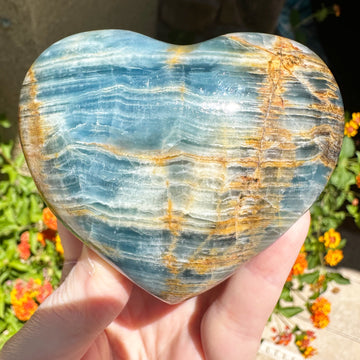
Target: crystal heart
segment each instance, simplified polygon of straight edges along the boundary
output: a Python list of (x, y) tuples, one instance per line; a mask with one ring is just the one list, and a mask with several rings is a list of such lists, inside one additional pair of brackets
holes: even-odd
[(26, 75), (20, 99), (20, 132), (22, 145), (30, 170), (41, 193), (51, 209), (70, 230), (142, 288), (169, 303), (176, 303), (205, 291), (230, 276), (239, 265), (271, 244), (295, 222), (311, 205), (322, 191), (336, 163), (343, 134), (343, 107), (338, 87), (326, 65), (312, 52), (301, 44), (276, 36), (253, 33), (229, 34), (192, 46), (176, 46), (157, 41), (136, 33), (118, 30), (103, 30), (74, 35), (57, 42), (41, 54)]

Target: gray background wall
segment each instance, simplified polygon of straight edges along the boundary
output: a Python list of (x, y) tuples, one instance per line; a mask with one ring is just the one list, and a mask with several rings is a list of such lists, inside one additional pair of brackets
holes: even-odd
[[(0, 113), (5, 113), (12, 123), (16, 125), (17, 115), (17, 106), (19, 93), (24, 76), (34, 60), (49, 46), (56, 41), (71, 34), (89, 30), (111, 28), (119, 28), (131, 30), (151, 36), (155, 36), (158, 0), (63, 0), (59, 1), (51, 0), (0, 0)], [(17, 129), (14, 125), (6, 135), (14, 138)]]
[(243, 31), (274, 32), (279, 14), (285, 0), (60, 0), (0, 0), (0, 114), (4, 113), (14, 125), (10, 130), (6, 132), (6, 137), (15, 138), (17, 130), (17, 108), (19, 93), (23, 79), (28, 69), (41, 52), (56, 41), (69, 35), (79, 32), (98, 29), (115, 28), (131, 30), (169, 42), (182, 43), (195, 43), (222, 34), (237, 31)]

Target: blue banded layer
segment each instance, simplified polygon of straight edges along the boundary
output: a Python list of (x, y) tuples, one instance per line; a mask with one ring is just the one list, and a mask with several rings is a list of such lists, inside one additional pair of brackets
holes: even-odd
[(298, 43), (276, 36), (252, 33), (230, 34), (192, 46), (176, 46), (157, 41), (132, 32), (117, 30), (104, 30), (73, 35), (56, 43), (42, 53), (30, 69), (24, 81), (20, 103), (20, 126), (21, 140), (30, 170), (44, 199), (59, 218), (82, 240), (96, 250), (142, 288), (170, 303), (176, 303), (207, 290), (232, 274), (237, 267), (276, 240), (311, 206), (324, 187), (337, 161), (343, 133), (343, 106), (338, 87), (326, 65), (311, 51)]

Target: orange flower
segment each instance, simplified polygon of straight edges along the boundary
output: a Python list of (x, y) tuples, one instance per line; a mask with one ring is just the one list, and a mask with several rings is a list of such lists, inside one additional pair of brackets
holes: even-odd
[(359, 189), (360, 187), (360, 175), (359, 173), (356, 177), (356, 184)]
[(303, 253), (303, 252), (299, 254), (293, 267), (293, 273), (294, 275), (298, 275), (303, 274), (308, 265), (308, 263), (306, 259), (306, 253)]
[(356, 112), (358, 113), (352, 113), (352, 121), (354, 121), (359, 127), (360, 125), (360, 112)]
[(38, 308), (38, 304), (31, 298), (29, 296), (25, 296), (19, 301), (13, 304), (13, 308), (15, 315), (18, 319), (22, 321), (26, 321), (30, 319), (33, 314), (37, 309)]
[(312, 291), (317, 292), (321, 290), (323, 288), (324, 284), (326, 278), (325, 275), (321, 274), (318, 279), (314, 284), (310, 284)]
[(342, 250), (337, 249), (335, 250), (328, 250), (328, 251), (324, 259), (325, 259), (326, 263), (331, 266), (335, 266), (340, 262), (341, 262), (344, 256)]
[(352, 120), (351, 120), (345, 124), (344, 132), (344, 136), (345, 135), (349, 137), (354, 137), (357, 133), (357, 132), (359, 125), (355, 122)]
[(64, 250), (62, 245), (60, 236), (57, 234), (55, 239), (55, 243), (56, 249), (58, 252), (59, 253), (62, 255), (64, 254)]
[(38, 234), (37, 232), (37, 240), (42, 244), (40, 245), (44, 246), (46, 245), (45, 240), (45, 238), (43, 232), (39, 232)]
[(39, 304), (40, 304), (52, 293), (53, 289), (51, 283), (46, 280), (45, 280), (43, 285), (38, 288), (38, 292), (36, 295), (36, 299)]
[(37, 239), (44, 247), (46, 243), (45, 240), (55, 241), (57, 234), (58, 233), (54, 230), (50, 229), (46, 229), (37, 234)]
[(50, 229), (56, 231), (57, 231), (57, 220), (55, 216), (48, 207), (47, 207), (43, 209), (43, 221), (46, 226)]
[(31, 279), (27, 282), (21, 279), (17, 279), (12, 290), (11, 291), (10, 296), (12, 307), (17, 318), (22, 321), (26, 321), (29, 320), (38, 307), (38, 305), (44, 301), (46, 297), (52, 293), (52, 286), (48, 281), (44, 281), (43, 286), (40, 279)]
[(341, 236), (339, 232), (336, 232), (332, 227), (329, 231), (325, 232), (325, 234), (324, 235), (319, 237), (319, 241), (323, 243), (324, 243), (325, 247), (334, 249), (338, 247), (341, 241)]
[(323, 328), (327, 326), (328, 325), (330, 320), (329, 319), (328, 314), (329, 314), (331, 310), (331, 306), (330, 302), (326, 299), (322, 297), (320, 297), (315, 300), (315, 302), (311, 305), (310, 309), (311, 315), (311, 319), (315, 327), (319, 328)]
[[(271, 338), (277, 344), (286, 346), (291, 342), (293, 334), (288, 326), (286, 326), (284, 331), (279, 332)], [(272, 328), (272, 330), (275, 334), (277, 332), (275, 328)]]
[(31, 289), (28, 289), (27, 283), (20, 279), (17, 279), (13, 288), (10, 294), (11, 302), (14, 312), (16, 316), (19, 320), (24, 321), (28, 320), (37, 309), (38, 305), (33, 298)]
[(292, 277), (298, 275), (303, 274), (308, 265), (308, 263), (306, 257), (307, 254), (304, 252), (300, 252), (290, 272), (288, 276), (287, 281), (291, 281)]
[(299, 335), (296, 336), (296, 340), (295, 343), (297, 346), (302, 355), (306, 358), (308, 358), (313, 356), (318, 353), (317, 352), (317, 351), (314, 347), (310, 346), (311, 342), (316, 339), (315, 335), (313, 331), (305, 331), (307, 332), (302, 331)]
[(317, 349), (313, 348), (315, 347), (309, 346), (308, 346), (302, 354), (305, 358), (308, 358), (313, 356), (317, 354)]
[(333, 4), (333, 10), (336, 17), (339, 17), (341, 14), (341, 9), (339, 5), (337, 4)]
[(327, 299), (323, 297), (320, 297), (315, 300), (315, 301), (311, 306), (310, 311), (311, 309), (311, 313), (321, 312), (327, 315), (330, 313), (331, 309), (331, 304)]
[(31, 255), (30, 248), (30, 244), (29, 239), (30, 241), (30, 236), (29, 231), (26, 231), (22, 233), (20, 237), (20, 242), (17, 247), (19, 254), (20, 258), (24, 260), (27, 260), (30, 256)]
[(325, 314), (321, 312), (317, 312), (317, 313), (312, 314), (311, 319), (315, 327), (320, 329), (324, 328), (328, 325), (330, 321), (328, 315)]

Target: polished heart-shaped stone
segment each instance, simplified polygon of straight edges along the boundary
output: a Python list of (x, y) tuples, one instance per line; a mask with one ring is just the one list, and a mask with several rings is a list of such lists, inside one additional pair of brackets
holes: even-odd
[(311, 205), (322, 191), (336, 163), (343, 134), (343, 107), (339, 90), (329, 70), (319, 57), (302, 45), (277, 36), (253, 33), (240, 33), (225, 35), (196, 45), (178, 46), (163, 43), (129, 31), (104, 30), (77, 34), (59, 41), (43, 52), (27, 73), (22, 89), (20, 103), (20, 132), (23, 148), (31, 173), (44, 199), (60, 220), (76, 235), (142, 288), (169, 303), (176, 303), (203, 292), (229, 277), (239, 265), (267, 247), (289, 228)]

